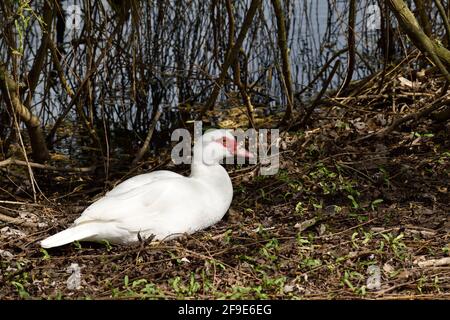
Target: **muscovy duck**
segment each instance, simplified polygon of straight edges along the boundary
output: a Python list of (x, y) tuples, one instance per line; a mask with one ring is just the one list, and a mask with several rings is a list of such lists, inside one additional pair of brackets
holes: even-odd
[(46, 248), (57, 247), (76, 241), (93, 241), (98, 242), (104, 240), (114, 244), (128, 244), (154, 236), (153, 240), (169, 240), (184, 234), (191, 234), (197, 231), (208, 227), (220, 221), (230, 207), (233, 195), (233, 188), (229, 175), (225, 169), (219, 162), (224, 158), (236, 155), (250, 158), (254, 156), (237, 143), (234, 136), (230, 131), (223, 129), (206, 132), (194, 145), (190, 176), (186, 177), (174, 172), (163, 170), (135, 176), (119, 184), (104, 196), (89, 206), (75, 222), (71, 227), (41, 241), (41, 247)]

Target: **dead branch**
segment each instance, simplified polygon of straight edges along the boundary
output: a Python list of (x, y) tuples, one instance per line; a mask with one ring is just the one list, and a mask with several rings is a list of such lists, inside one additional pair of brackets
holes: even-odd
[(148, 132), (145, 140), (144, 143), (140, 149), (132, 162), (132, 166), (135, 166), (142, 158), (147, 150), (148, 150), (151, 139), (155, 128), (162, 113), (162, 111), (158, 109), (153, 119)]
[(419, 111), (415, 113), (409, 114), (403, 117), (396, 120), (388, 127), (382, 130), (375, 135), (382, 138), (393, 131), (402, 124), (411, 120), (415, 120), (416, 121), (421, 118), (427, 116), (444, 105), (450, 102), (449, 96), (448, 94), (439, 98), (433, 102), (430, 106)]
[(432, 259), (424, 261), (421, 261), (417, 262), (417, 264), (418, 266), (423, 268), (426, 267), (434, 267), (445, 266), (450, 265), (450, 257), (443, 257), (445, 258), (437, 259)]
[(3, 167), (11, 165), (16, 165), (29, 167), (38, 169), (54, 171), (65, 172), (70, 172), (85, 173), (94, 171), (97, 167), (95, 165), (88, 167), (71, 168), (69, 167), (57, 167), (49, 165), (37, 163), (29, 162), (12, 158), (8, 158), (8, 159), (1, 161), (0, 162), (0, 167)]
[(74, 96), (75, 95), (66, 78), (59, 59), (60, 54), (57, 47), (54, 42), (51, 39), (48, 44), (52, 55), (52, 60), (54, 64), (54, 66), (58, 74), (62, 86), (65, 90), (69, 97), (73, 98)]
[(398, 227), (390, 228), (387, 229), (382, 227), (372, 227), (370, 230), (373, 232), (381, 233), (388, 232), (400, 232), (403, 230), (404, 233), (407, 234), (417, 235), (421, 236), (425, 238), (432, 238), (436, 236), (437, 232), (435, 231), (430, 229), (426, 229), (412, 226), (413, 227), (407, 227), (406, 229), (402, 227)]
[(348, 48), (346, 47), (334, 53), (323, 66), (320, 70), (310, 82), (302, 89), (300, 91), (295, 93), (295, 96), (300, 97), (303, 93), (309, 89), (311, 89), (313, 84), (323, 75), (325, 71), (329, 69), (329, 67), (333, 61), (348, 50)]
[(294, 125), (295, 129), (299, 128), (303, 128), (309, 120), (315, 108), (321, 100), (333, 78), (340, 64), (340, 60), (337, 60), (335, 64), (326, 81), (318, 95), (317, 95), (315, 99), (311, 104), (306, 111), (304, 115), (299, 122), (298, 125)]
[(38, 224), (30, 222), (25, 221), (21, 219), (11, 217), (0, 213), (0, 221), (2, 221), (11, 224), (33, 228), (37, 228), (38, 226)]

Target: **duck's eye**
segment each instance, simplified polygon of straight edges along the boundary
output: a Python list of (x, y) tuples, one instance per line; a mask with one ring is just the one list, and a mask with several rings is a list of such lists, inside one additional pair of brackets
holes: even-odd
[(227, 141), (227, 140), (224, 136), (222, 139), (222, 144), (225, 145), (226, 145)]

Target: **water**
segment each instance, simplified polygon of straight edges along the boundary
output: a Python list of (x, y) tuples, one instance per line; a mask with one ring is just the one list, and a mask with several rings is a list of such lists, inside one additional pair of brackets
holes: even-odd
[[(127, 130), (139, 140), (145, 136), (156, 108), (163, 108), (165, 112), (157, 129), (179, 126), (181, 108), (202, 105), (209, 97), (214, 79), (218, 77), (226, 53), (228, 28), (223, 2), (217, 2), (220, 7), (212, 8), (208, 2), (198, 0), (182, 1), (141, 1), (137, 15), (131, 9), (122, 28), (116, 37), (111, 35), (117, 24), (118, 13), (111, 8), (106, 0), (95, 2), (72, 0), (62, 1), (63, 9), (67, 11), (65, 19), (66, 25), (63, 42), (58, 45), (63, 52), (61, 64), (68, 83), (74, 90), (78, 89), (93, 67), (98, 69), (90, 78), (92, 91), (81, 95), (80, 102), (87, 118), (101, 130)], [(325, 63), (338, 51), (346, 46), (348, 1), (330, 0), (284, 0), (293, 80), (296, 92), (308, 85)], [(264, 105), (285, 106), (286, 101), (280, 78), (280, 61), (277, 45), (276, 21), (269, 1), (263, 1), (262, 11), (256, 18), (243, 45), (248, 63), (246, 80), (254, 101)], [(377, 41), (379, 37), (379, 24), (373, 9), (376, 2), (369, 0), (358, 1), (358, 13), (356, 30), (358, 55), (354, 79), (359, 79), (379, 68), (381, 59)], [(40, 116), (44, 125), (51, 125), (63, 112), (71, 100), (56, 78), (52, 80), (51, 72), (55, 68), (50, 61), (42, 74), (32, 101), (33, 111)], [(40, 27), (33, 19), (26, 37), (23, 56), (20, 60), (21, 72), (26, 73), (31, 67), (41, 38)], [(238, 31), (250, 0), (235, 2), (235, 19)], [(341, 83), (346, 72), (346, 54), (339, 57), (342, 63), (330, 87), (336, 87)], [(318, 81), (312, 84), (304, 94), (305, 98), (319, 91), (331, 70), (327, 70)], [(226, 83), (217, 102), (228, 100), (237, 90), (232, 84)], [(65, 119), (81, 123), (74, 107)], [(0, 54), (6, 61), (6, 43), (0, 43)], [(368, 28), (368, 18), (373, 20), (373, 29)], [(88, 65), (88, 52), (92, 52), (92, 62)], [(85, 3), (91, 3), (90, 11), (86, 10)], [(364, 59), (372, 64), (370, 70), (365, 63)]]

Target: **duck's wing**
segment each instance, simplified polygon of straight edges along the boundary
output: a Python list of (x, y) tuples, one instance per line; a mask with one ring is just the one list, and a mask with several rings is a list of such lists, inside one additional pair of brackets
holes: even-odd
[(137, 188), (141, 187), (142, 185), (149, 184), (155, 182), (159, 180), (170, 178), (179, 178), (184, 177), (177, 173), (170, 171), (164, 170), (157, 171), (148, 173), (135, 176), (124, 181), (120, 183), (116, 186), (110, 191), (106, 193), (105, 197), (113, 197), (128, 193)]
[(181, 176), (152, 181), (154, 182), (141, 185), (137, 188), (107, 196), (101, 198), (89, 206), (75, 222), (75, 225), (87, 222), (116, 222), (117, 224), (125, 226), (127, 221), (134, 221), (141, 222), (150, 221), (153, 217), (164, 214), (179, 205), (187, 202), (191, 202), (199, 191), (194, 182), (194, 184), (189, 180), (191, 179)]
[[(87, 208), (71, 227), (43, 240), (40, 244), (45, 248), (49, 248), (66, 244), (76, 240), (83, 240), (98, 241), (105, 239), (112, 243), (126, 243), (137, 240), (136, 236), (142, 230), (152, 230), (152, 235), (157, 228), (154, 228), (155, 222), (157, 226), (161, 209), (168, 205), (168, 198), (171, 190), (170, 185), (177, 185), (177, 180), (183, 180), (188, 178), (180, 177), (182, 178), (175, 177), (156, 181), (118, 194), (103, 197)], [(148, 237), (145, 233), (144, 237)]]

